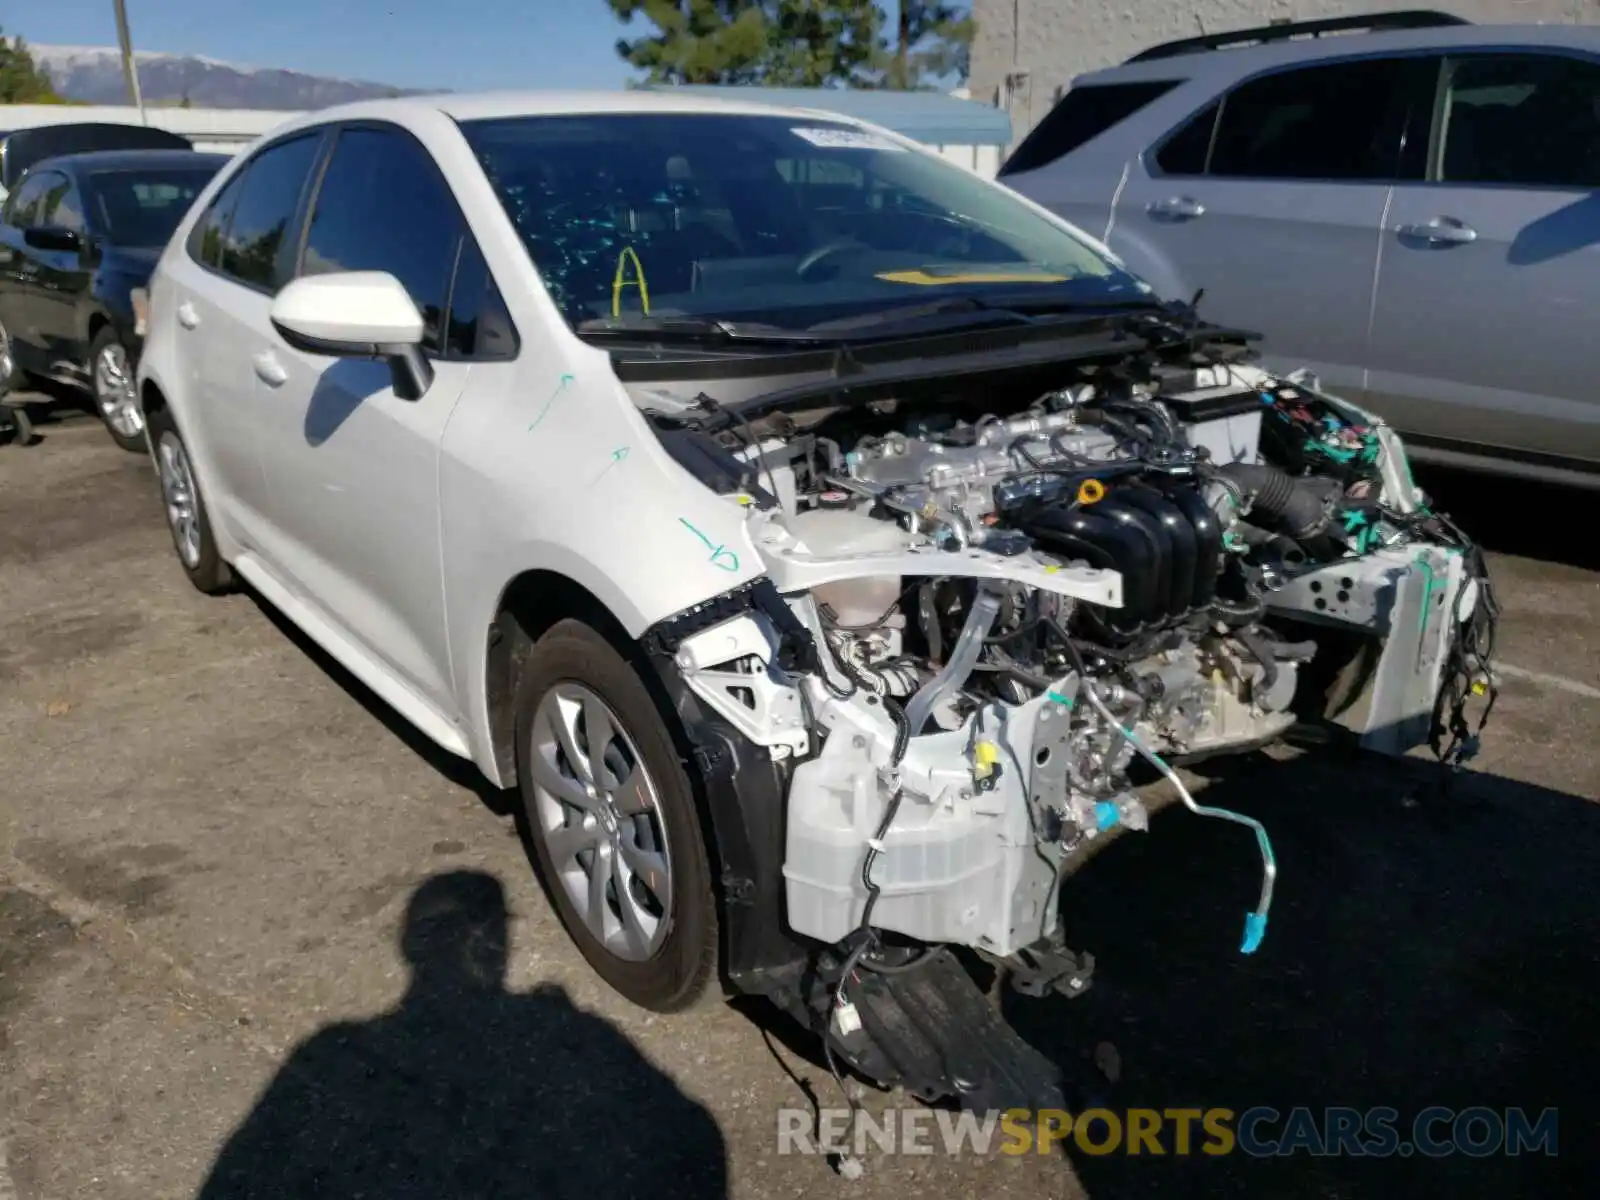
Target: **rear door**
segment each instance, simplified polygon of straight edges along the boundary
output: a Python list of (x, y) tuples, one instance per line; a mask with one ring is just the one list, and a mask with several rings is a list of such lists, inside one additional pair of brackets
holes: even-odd
[(1600, 402), (1592, 348), (1600, 316), (1600, 61), (1584, 57), (1522, 51), (1467, 54), (1447, 60), (1440, 91), (1428, 180), (1396, 186), (1384, 236), (1370, 355), (1371, 403), (1409, 433), (1483, 448), (1600, 462)]
[(270, 329), (268, 316), (272, 297), (288, 278), (297, 246), (304, 198), (323, 146), (321, 130), (291, 136), (261, 149), (229, 180), (194, 226), (184, 254), (170, 269), (181, 362), (186, 363), (191, 414), (199, 429), (185, 432), (193, 452), (198, 445), (206, 482), (223, 495), (212, 518), (225, 521), (234, 540), (247, 549), (262, 553), (270, 541), (266, 521), (268, 486), (258, 445), (263, 435), (255, 393), (255, 368), (252, 361), (263, 331)]
[(1283, 364), (1312, 366), (1327, 381), (1348, 391), (1361, 390), (1382, 215), (1392, 181), (1408, 169), (1402, 153), (1406, 123), (1420, 89), (1426, 99), (1427, 64), (1411, 57), (1339, 61), (1281, 70), (1245, 81), (1190, 119), (1136, 161), (1119, 199), (1110, 246), (1162, 293), (1185, 301), (1204, 288), (1203, 316), (1263, 333), (1268, 359)]

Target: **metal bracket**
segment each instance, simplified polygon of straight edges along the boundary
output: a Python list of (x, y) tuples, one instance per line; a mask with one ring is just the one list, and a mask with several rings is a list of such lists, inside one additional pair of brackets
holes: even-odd
[(1089, 953), (1076, 954), (1064, 946), (1046, 941), (1019, 950), (1008, 964), (1010, 985), (1020, 993), (1037, 999), (1055, 990), (1070, 998), (1080, 996), (1089, 988), (1095, 965), (1094, 957)]

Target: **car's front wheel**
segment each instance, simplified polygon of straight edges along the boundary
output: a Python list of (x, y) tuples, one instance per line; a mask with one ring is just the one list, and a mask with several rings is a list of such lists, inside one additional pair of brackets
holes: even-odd
[(563, 925), (594, 969), (629, 1000), (653, 1011), (675, 1011), (691, 1005), (705, 989), (717, 956), (717, 917), (706, 848), (690, 781), (660, 710), (633, 667), (604, 636), (582, 622), (566, 619), (552, 627), (534, 646), (524, 664), (516, 693), (519, 785), (536, 861)]
[(219, 555), (209, 518), (187, 447), (168, 410), (161, 408), (148, 415), (149, 433), (168, 524), (180, 562), (191, 583), (201, 592), (215, 594), (227, 591), (232, 583), (231, 571)]
[(116, 333), (109, 325), (100, 329), (91, 345), (91, 377), (96, 410), (116, 444), (127, 451), (141, 452), (145, 450), (145, 424), (135, 384), (135, 366), (129, 353)]

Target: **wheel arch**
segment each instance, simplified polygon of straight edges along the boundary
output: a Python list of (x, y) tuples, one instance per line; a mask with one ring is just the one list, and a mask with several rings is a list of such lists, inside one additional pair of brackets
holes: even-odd
[(638, 659), (639, 647), (620, 620), (599, 598), (571, 577), (550, 569), (529, 569), (512, 578), (502, 590), (484, 642), (484, 687), (490, 748), (496, 770), (503, 782), (516, 779), (515, 686), (523, 662), (539, 637), (562, 619), (580, 619), (607, 638), (630, 661)]

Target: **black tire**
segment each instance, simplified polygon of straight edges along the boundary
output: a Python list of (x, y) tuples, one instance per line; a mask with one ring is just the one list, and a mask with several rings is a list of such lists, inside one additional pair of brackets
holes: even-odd
[[(147, 449), (143, 424), (130, 432), (119, 431), (112, 423), (112, 417), (108, 411), (108, 397), (102, 393), (101, 358), (108, 350), (117, 349), (122, 351), (123, 369), (131, 381), (135, 362), (134, 356), (121, 342), (117, 333), (109, 324), (99, 330), (91, 343), (89, 360), (90, 386), (96, 413), (114, 442), (128, 452), (145, 453)], [(138, 412), (136, 404), (132, 411)]]
[[(706, 845), (691, 783), (660, 709), (635, 670), (608, 640), (587, 624), (571, 619), (558, 622), (535, 644), (523, 666), (515, 696), (518, 781), (527, 830), (541, 879), (567, 932), (594, 970), (632, 1003), (656, 1012), (681, 1011), (702, 996), (716, 963), (718, 941), (717, 912)], [(631, 959), (613, 952), (586, 924), (553, 860), (545, 816), (555, 801), (537, 798), (532, 760), (540, 705), (559, 686), (569, 691), (574, 685), (597, 696), (626, 733), (612, 744), (625, 752), (630, 741), (655, 790), (655, 805), (644, 819), (647, 829), (664, 828), (670, 906), (659, 919), (660, 940), (647, 957)], [(583, 877), (571, 874), (573, 866), (592, 874), (596, 866), (567, 858), (568, 876), (581, 888)], [(620, 922), (621, 902), (612, 891), (613, 911)], [(590, 864), (601, 862), (597, 848)], [(623, 886), (617, 875), (612, 888)], [(607, 836), (597, 829), (597, 841)]]
[[(164, 510), (180, 564), (193, 586), (203, 593), (211, 595), (227, 592), (234, 586), (232, 572), (219, 555), (203, 496), (199, 488), (187, 447), (168, 410), (160, 408), (147, 415), (149, 434)], [(187, 474), (192, 507), (194, 541), (188, 548), (169, 489), (172, 482), (163, 463), (163, 449), (179, 451)]]
[(26, 390), (26, 374), (16, 366), (14, 349), (9, 334), (4, 325), (0, 325), (0, 398), (13, 392)]

